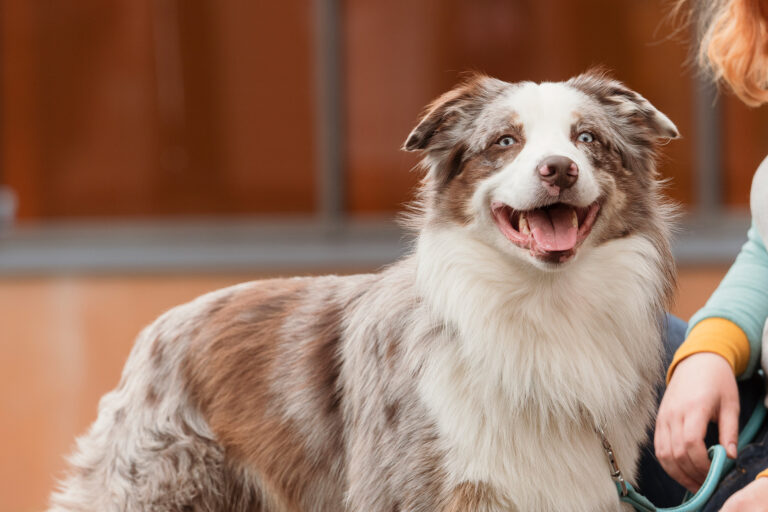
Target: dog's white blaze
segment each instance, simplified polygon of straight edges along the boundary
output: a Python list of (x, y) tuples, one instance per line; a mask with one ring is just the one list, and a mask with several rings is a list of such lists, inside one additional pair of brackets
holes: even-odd
[(632, 478), (637, 460), (635, 448), (644, 437), (651, 404), (631, 404), (628, 398), (647, 386), (647, 372), (658, 371), (659, 345), (656, 312), (650, 309), (663, 286), (652, 263), (660, 256), (649, 240), (636, 235), (591, 248), (562, 272), (543, 272), (521, 261), (501, 257), (496, 250), (454, 229), (424, 231), (418, 242), (418, 285), (435, 314), (454, 323), (461, 343), (443, 343), (440, 349), (424, 355), (424, 370), (419, 383), (421, 397), (434, 418), (444, 440), (452, 481), (488, 482), (505, 491), (520, 511), (559, 510), (579, 511), (616, 510), (620, 507), (601, 444), (593, 429), (596, 422), (606, 425), (624, 474)]
[(493, 198), (501, 201), (518, 210), (526, 210), (535, 207), (536, 193), (542, 188), (537, 168), (543, 159), (552, 155), (567, 156), (579, 166), (579, 177), (571, 192), (581, 206), (585, 206), (596, 200), (599, 194), (599, 188), (594, 175), (593, 167), (585, 155), (571, 140), (571, 130), (577, 119), (576, 115), (590, 99), (583, 93), (564, 84), (548, 83), (539, 84), (525, 83), (511, 91), (500, 100), (497, 108), (515, 112), (524, 129), (525, 145), (514, 161), (509, 164), (488, 181), (487, 187), (493, 191)]

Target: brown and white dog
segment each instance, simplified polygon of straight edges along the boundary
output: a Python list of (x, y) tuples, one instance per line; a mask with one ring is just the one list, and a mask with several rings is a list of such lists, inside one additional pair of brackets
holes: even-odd
[(405, 150), (423, 152), (426, 171), (415, 221), (418, 232), (413, 253), (377, 274), (266, 280), (216, 291), (167, 312), (140, 334), (117, 387), (100, 401), (98, 419), (78, 443), (72, 473), (52, 499), (51, 511), (403, 511), (615, 511), (621, 508), (596, 426), (603, 427), (630, 482), (655, 404), (654, 389), (661, 377), (661, 322), (673, 288), (674, 272), (668, 237), (670, 209), (661, 202), (654, 159), (660, 142), (679, 136), (673, 123), (636, 92), (596, 72), (559, 83), (510, 83), (476, 75), (435, 101), (405, 142)]

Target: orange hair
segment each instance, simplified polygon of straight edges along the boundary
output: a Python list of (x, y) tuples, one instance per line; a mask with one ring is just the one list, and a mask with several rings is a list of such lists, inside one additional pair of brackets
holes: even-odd
[[(711, 70), (715, 82), (725, 82), (746, 105), (755, 106), (768, 102), (768, 34), (766, 18), (768, 1), (764, 0), (692, 0), (697, 4), (693, 9), (694, 17), (698, 19), (700, 41), (697, 60), (701, 68)], [(681, 9), (688, 0), (678, 0), (677, 9)]]

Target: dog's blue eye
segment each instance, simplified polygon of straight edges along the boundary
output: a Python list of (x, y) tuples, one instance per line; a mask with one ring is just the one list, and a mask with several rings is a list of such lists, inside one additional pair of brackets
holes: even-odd
[(511, 136), (507, 135), (505, 135), (498, 139), (496, 143), (497, 144), (503, 147), (510, 146), (516, 143), (517, 142), (515, 138)]
[(590, 143), (594, 141), (594, 135), (589, 132), (582, 132), (578, 135), (577, 140), (580, 142), (586, 143)]

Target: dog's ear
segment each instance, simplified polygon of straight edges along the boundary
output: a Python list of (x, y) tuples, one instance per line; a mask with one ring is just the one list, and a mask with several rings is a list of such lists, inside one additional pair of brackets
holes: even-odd
[(482, 101), (488, 98), (489, 94), (504, 83), (481, 74), (472, 74), (463, 82), (428, 105), (417, 126), (411, 131), (402, 148), (406, 151), (416, 151), (430, 149), (446, 149), (455, 142), (455, 130), (467, 124), (464, 122), (478, 113), (482, 107)]
[(654, 139), (674, 139), (679, 138), (679, 131), (673, 122), (646, 99), (638, 93), (628, 88), (622, 83), (607, 76), (606, 72), (598, 69), (589, 71), (569, 80), (569, 84), (595, 98), (605, 107), (610, 110), (613, 118), (622, 120), (625, 124), (629, 124), (639, 128), (648, 136)]

